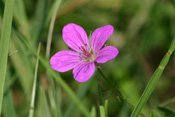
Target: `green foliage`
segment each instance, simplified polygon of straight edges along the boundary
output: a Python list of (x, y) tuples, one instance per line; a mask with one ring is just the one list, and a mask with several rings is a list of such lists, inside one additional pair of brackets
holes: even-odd
[(160, 116), (171, 117), (175, 116), (175, 112), (174, 111), (170, 109), (165, 107), (159, 107), (161, 106), (157, 107), (157, 109), (159, 112), (159, 114)]
[(1, 116), (2, 104), (3, 96), (4, 86), (6, 73), (7, 63), (8, 55), (9, 43), (11, 31), (11, 27), (12, 23), (13, 12), (14, 0), (9, 0), (7, 1), (6, 1), (4, 13), (2, 28), (0, 43), (0, 64), (1, 68), (0, 73), (0, 81), (1, 79), (0, 86), (0, 114)]
[[(0, 29), (1, 33), (0, 46), (0, 97), (3, 98), (1, 117), (24, 117), (29, 115), (31, 100), (35, 100), (34, 106), (34, 116), (39, 117), (77, 117), (81, 116), (102, 117), (126, 117), (131, 115), (133, 108), (137, 103), (150, 78), (159, 64), (166, 52), (175, 35), (175, 4), (174, 0), (141, 0), (137, 0), (133, 1), (129, 0), (45, 0), (14, 0), (14, 10), (13, 7), (13, 0), (0, 0)], [(84, 83), (78, 83), (73, 78), (72, 71), (64, 73), (57, 73), (50, 68), (49, 61), (50, 56), (61, 50), (69, 49), (62, 39), (62, 28), (67, 24), (72, 22), (80, 25), (86, 30), (87, 34), (91, 34), (96, 28), (109, 24), (113, 25), (115, 29), (113, 34), (106, 44), (114, 46), (119, 49), (119, 54), (117, 58), (100, 66), (105, 79), (97, 70), (91, 79)], [(175, 59), (172, 51), (173, 57), (169, 59), (169, 64), (164, 61), (167, 66), (164, 71), (157, 84), (152, 90), (153, 92), (141, 112), (140, 116), (145, 116), (149, 115), (154, 117), (165, 116), (174, 116), (174, 111), (171, 109), (175, 107), (175, 101), (171, 101), (168, 105), (161, 105), (161, 104), (174, 97), (174, 93)], [(36, 90), (36, 95), (31, 98), (34, 78), (34, 73), (37, 79)], [(40, 64), (36, 75), (35, 68), (38, 57)], [(36, 54), (39, 43), (41, 43), (41, 48), (40, 55)], [(11, 31), (12, 14), (13, 12), (13, 20), (12, 29)], [(99, 90), (97, 90), (97, 78)], [(8, 47), (9, 39), (11, 44)], [(10, 39), (10, 30), (12, 33)]]

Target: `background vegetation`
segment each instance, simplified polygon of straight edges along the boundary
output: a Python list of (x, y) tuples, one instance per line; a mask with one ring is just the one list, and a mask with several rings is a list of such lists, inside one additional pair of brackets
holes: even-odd
[[(3, 100), (2, 113), (2, 117), (25, 117), (29, 115), (29, 111), (33, 109), (35, 117), (73, 117), (84, 116), (88, 113), (99, 115), (99, 102), (97, 88), (97, 83), (96, 79), (98, 79), (102, 92), (103, 101), (108, 100), (108, 117), (129, 117), (134, 107), (137, 103), (143, 91), (151, 76), (159, 64), (161, 60), (166, 53), (175, 35), (175, 4), (174, 0), (101, 0), (19, 0), (15, 0), (13, 14), (13, 19), (11, 36), (10, 41), (8, 61)], [(52, 71), (48, 63), (50, 56), (59, 51), (69, 49), (62, 39), (62, 28), (69, 23), (75, 23), (83, 27), (86, 31), (88, 35), (97, 28), (109, 24), (113, 25), (115, 29), (113, 34), (106, 44), (114, 46), (119, 49), (119, 55), (113, 60), (101, 65), (102, 70), (107, 77), (122, 93), (126, 100), (119, 100), (117, 95), (101, 76), (97, 70), (91, 79), (84, 83), (76, 82), (73, 78), (72, 71), (64, 73), (59, 73)], [(175, 115), (175, 65), (175, 59), (173, 55), (154, 91), (142, 111), (141, 116), (171, 116)], [(2, 27), (2, 23), (5, 1), (0, 0), (0, 27)], [(32, 99), (32, 89), (35, 75), (37, 76), (36, 95)], [(41, 43), (39, 66), (37, 69), (37, 51), (39, 43)], [(52, 38), (51, 46), (51, 50), (46, 50), (47, 45)], [(31, 100), (35, 100), (34, 109), (31, 106)]]

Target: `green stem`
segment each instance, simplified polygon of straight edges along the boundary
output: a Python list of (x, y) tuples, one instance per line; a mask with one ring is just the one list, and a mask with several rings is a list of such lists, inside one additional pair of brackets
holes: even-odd
[(117, 97), (120, 102), (120, 99), (124, 99), (122, 95), (121, 96), (121, 92), (115, 87), (116, 86), (112, 84), (104, 74), (101, 69), (102, 68), (97, 68), (97, 69), (101, 75), (108, 84), (109, 85), (113, 88), (113, 90), (117, 96)]
[[(62, 0), (57, 0), (53, 3), (52, 7), (53, 5), (53, 10), (51, 19), (49, 27), (48, 37), (47, 38), (46, 53), (46, 59), (49, 59), (50, 55), (51, 44), (53, 35), (54, 26), (56, 18), (57, 12), (59, 8), (61, 1)], [(58, 116), (58, 114), (57, 107), (59, 110), (57, 103), (55, 102), (56, 100), (56, 93), (54, 84), (54, 80), (51, 76), (50, 78), (50, 74), (49, 74), (47, 69), (47, 74), (50, 85), (50, 88), (48, 89), (48, 93), (51, 106), (51, 110), (53, 111), (54, 115), (54, 116)]]
[(3, 93), (4, 87), (5, 77), (7, 65), (8, 51), (10, 38), (11, 30), (12, 21), (13, 13), (14, 0), (6, 0), (5, 5), (4, 15), (2, 29), (0, 43), (0, 68), (1, 66), (0, 71), (0, 117), (1, 115), (1, 110), (3, 97)]
[(105, 117), (108, 117), (108, 100), (106, 100), (105, 103)]
[(97, 80), (97, 87), (99, 100), (99, 104), (102, 105), (103, 105), (103, 102), (101, 89), (98, 79)]
[(34, 108), (35, 98), (36, 92), (37, 78), (38, 69), (39, 61), (39, 56), (41, 44), (39, 43), (37, 55), (38, 55), (37, 58), (35, 69), (34, 79), (33, 84), (32, 95), (31, 100), (31, 104), (30, 108), (29, 117), (33, 117), (34, 113)]
[(54, 26), (56, 18), (57, 12), (61, 2), (61, 0), (56, 0), (58, 1), (55, 1), (53, 14), (51, 20), (49, 28), (49, 31), (47, 40), (46, 53), (46, 59), (48, 59), (50, 55), (51, 44), (52, 40), (52, 35), (54, 28)]
[(116, 87), (108, 80), (108, 79), (104, 74), (100, 68), (97, 68), (97, 69), (101, 75), (108, 84), (114, 88)]
[(172, 42), (168, 51), (164, 57), (156, 70), (152, 76), (143, 93), (137, 105), (134, 109), (131, 115), (131, 117), (137, 117), (142, 109), (144, 105), (147, 101), (153, 91), (161, 76), (169, 60), (172, 53), (174, 52), (175, 48), (175, 38)]

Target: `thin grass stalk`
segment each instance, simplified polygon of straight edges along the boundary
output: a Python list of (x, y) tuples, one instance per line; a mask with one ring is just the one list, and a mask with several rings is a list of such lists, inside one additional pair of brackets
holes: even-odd
[(54, 4), (53, 2), (53, 4), (49, 11), (48, 11), (46, 19), (44, 23), (44, 27), (47, 27), (49, 25), (50, 21), (50, 19), (51, 21), (53, 16), (54, 18), (53, 14), (54, 16), (56, 11), (56, 17), (54, 19), (58, 18), (57, 17), (59, 7), (60, 9), (60, 4), (62, 0), (56, 0)]
[(155, 88), (155, 87), (159, 80), (169, 60), (172, 53), (174, 52), (175, 48), (175, 38), (172, 42), (168, 51), (165, 55), (158, 67), (152, 76), (143, 93), (138, 103), (134, 109), (131, 115), (131, 117), (137, 117), (140, 113), (143, 107), (147, 101), (151, 94)]
[(33, 117), (34, 115), (34, 108), (35, 98), (36, 92), (37, 78), (38, 71), (39, 61), (39, 56), (41, 44), (39, 43), (37, 55), (38, 55), (37, 58), (36, 62), (35, 71), (33, 83), (33, 87), (32, 92), (31, 102), (29, 114), (29, 117)]
[[(61, 0), (56, 0), (53, 5), (53, 12), (50, 23), (48, 35), (47, 39), (46, 52), (46, 59), (49, 59), (50, 55), (51, 45), (53, 33), (54, 27), (55, 22), (57, 13), (61, 2)], [(51, 105), (53, 113), (56, 115), (54, 116), (58, 116), (58, 111), (61, 112), (61, 111), (56, 102), (55, 103), (56, 99), (56, 93), (54, 85), (54, 81), (50, 76), (47, 70), (47, 75), (49, 80), (50, 86), (48, 93), (49, 95)]]
[(57, 12), (59, 8), (61, 1), (62, 0), (57, 0), (55, 4), (53, 5), (55, 6), (54, 9), (50, 24), (49, 29), (48, 38), (47, 39), (46, 52), (46, 58), (48, 59), (50, 55), (51, 44), (52, 40), (53, 31), (56, 18)]
[(3, 20), (2, 30), (1, 34), (0, 45), (0, 117), (1, 115), (2, 102), (3, 98), (4, 85), (6, 74), (7, 65), (8, 51), (10, 38), (11, 30), (12, 22), (13, 12), (14, 0), (6, 0), (5, 5), (4, 15)]

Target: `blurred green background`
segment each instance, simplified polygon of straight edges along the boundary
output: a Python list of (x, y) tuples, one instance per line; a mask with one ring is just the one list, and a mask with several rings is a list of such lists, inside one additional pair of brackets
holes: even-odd
[[(101, 65), (101, 67), (108, 79), (120, 89), (126, 100), (118, 101), (117, 96), (103, 79), (97, 70), (91, 79), (84, 83), (79, 83), (73, 79), (72, 70), (65, 73), (58, 73), (61, 77), (72, 90), (80, 100), (81, 102), (90, 112), (93, 106), (96, 108), (97, 117), (99, 114), (99, 105), (96, 78), (98, 78), (102, 90), (103, 100), (104, 102), (108, 98), (108, 113), (109, 117), (129, 117), (133, 108), (129, 103), (135, 106), (137, 103), (147, 83), (163, 57), (166, 53), (171, 42), (175, 35), (175, 0), (90, 0), (15, 0), (13, 25), (10, 43), (7, 74), (3, 102), (3, 108), (2, 117), (26, 117), (29, 113), (34, 73), (36, 61), (36, 57), (32, 51), (32, 50), (27, 47), (23, 40), (27, 40), (35, 50), (37, 50), (39, 42), (41, 42), (41, 55), (45, 56), (48, 34), (52, 13), (57, 12), (52, 38), (51, 51), (50, 55), (52, 55), (59, 51), (69, 49), (62, 39), (62, 28), (69, 23), (76, 23), (84, 28), (88, 35), (97, 28), (108, 24), (113, 25), (115, 29), (113, 34), (105, 44), (117, 47), (119, 51), (119, 55), (113, 60)], [(38, 70), (36, 98), (34, 113), (35, 117), (55, 117), (59, 116), (74, 117), (79, 117), (84, 116), (76, 104), (73, 103), (72, 99), (54, 78), (54, 77), (47, 72), (49, 68), (40, 63)], [(169, 113), (174, 113), (175, 109), (175, 59), (173, 54), (157, 86), (144, 108), (142, 112), (141, 116), (153, 116), (162, 115)], [(4, 0), (0, 0), (0, 27), (2, 27), (2, 20), (4, 9)], [(56, 11), (53, 8), (55, 7), (57, 1), (61, 2)], [(49, 62), (49, 58), (45, 60)]]

